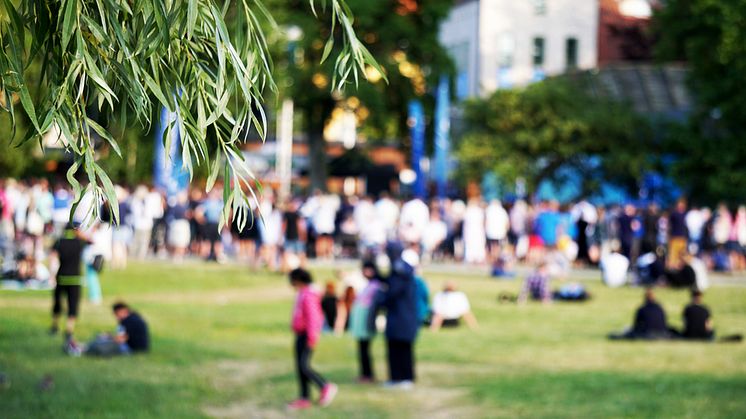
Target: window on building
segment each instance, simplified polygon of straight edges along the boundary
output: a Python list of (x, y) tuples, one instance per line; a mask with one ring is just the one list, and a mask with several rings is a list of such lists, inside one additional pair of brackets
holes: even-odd
[(572, 38), (567, 38), (566, 43), (566, 69), (573, 69), (577, 68), (578, 64), (578, 39), (570, 37)]
[(533, 63), (534, 67), (541, 67), (544, 65), (545, 53), (545, 39), (542, 37), (535, 37), (533, 40)]
[(498, 64), (500, 68), (509, 68), (513, 66), (513, 62), (515, 50), (515, 40), (512, 34), (506, 33), (500, 36), (498, 44)]
[(532, 0), (535, 15), (545, 15), (547, 11), (547, 9), (546, 0)]

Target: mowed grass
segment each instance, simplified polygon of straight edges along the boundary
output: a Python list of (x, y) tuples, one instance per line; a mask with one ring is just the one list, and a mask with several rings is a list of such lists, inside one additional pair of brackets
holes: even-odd
[[(293, 295), (284, 276), (251, 272), (240, 267), (196, 263), (177, 266), (154, 264), (134, 265), (125, 271), (109, 271), (103, 275), (104, 306), (83, 305), (77, 335), (82, 341), (115, 327), (109, 303), (121, 298), (133, 305), (150, 322), (153, 350), (149, 355), (110, 359), (71, 358), (61, 353), (61, 337), (48, 337), (50, 293), (0, 291), (0, 370), (10, 379), (10, 388), (0, 389), (0, 418), (60, 418), (109, 417), (113, 418), (272, 417), (392, 418), (593, 417), (746, 417), (746, 345), (675, 342), (608, 342), (605, 334), (627, 326), (642, 296), (639, 288), (609, 289), (588, 281), (594, 300), (585, 304), (517, 305), (496, 302), (499, 292), (517, 292), (521, 281), (496, 281), (485, 277), (424, 272), (432, 291), (439, 290), (446, 279), (456, 279), (471, 301), (480, 325), (479, 330), (423, 331), (416, 345), (418, 385), (412, 392), (394, 392), (375, 386), (355, 385), (357, 369), (353, 339), (324, 335), (312, 361), (318, 370), (341, 386), (333, 406), (290, 415), (283, 406), (297, 395), (288, 324)], [(730, 286), (713, 288), (705, 295), (720, 334), (746, 333), (746, 288)], [(673, 326), (681, 326), (680, 313), (688, 298), (684, 291), (662, 290), (658, 294)], [(373, 343), (378, 378), (386, 378), (383, 338)], [(54, 388), (43, 392), (38, 385), (47, 374), (54, 379)], [(331, 277), (331, 270), (315, 270), (318, 284)]]

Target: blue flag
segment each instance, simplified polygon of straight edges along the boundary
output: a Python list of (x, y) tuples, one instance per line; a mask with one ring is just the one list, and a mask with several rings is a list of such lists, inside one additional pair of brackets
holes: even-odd
[(409, 104), (409, 118), (408, 123), (410, 128), (412, 161), (411, 160), (412, 169), (416, 174), (416, 179), (413, 192), (415, 197), (426, 199), (426, 180), (421, 166), (421, 162), (424, 155), (425, 125), (423, 108), (421, 102), (417, 100), (412, 100)]
[(442, 199), (446, 197), (447, 191), (447, 185), (449, 174), (449, 165), (450, 141), (449, 137), (450, 127), (450, 107), (449, 84), (447, 77), (441, 76), (436, 94), (435, 125), (435, 140), (434, 177), (436, 182), (438, 198)]
[(189, 173), (182, 167), (181, 150), (181, 140), (180, 131), (177, 124), (174, 125), (170, 133), (171, 138), (170, 147), (167, 154), (165, 148), (164, 139), (164, 135), (169, 125), (177, 120), (178, 116), (177, 112), (170, 112), (163, 106), (155, 131), (154, 182), (156, 187), (167, 193), (167, 196), (171, 197), (186, 189), (189, 181)]

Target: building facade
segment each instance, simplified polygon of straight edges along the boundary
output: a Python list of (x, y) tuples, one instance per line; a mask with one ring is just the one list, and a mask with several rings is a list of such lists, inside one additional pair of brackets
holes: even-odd
[(596, 68), (598, 60), (598, 50), (599, 0), (463, 0), (457, 2), (448, 18), (441, 27), (440, 36), (441, 43), (448, 49), (457, 66), (456, 95), (459, 99), (476, 96), (483, 96), (501, 88), (520, 87), (548, 76), (564, 73), (569, 70), (583, 70)]

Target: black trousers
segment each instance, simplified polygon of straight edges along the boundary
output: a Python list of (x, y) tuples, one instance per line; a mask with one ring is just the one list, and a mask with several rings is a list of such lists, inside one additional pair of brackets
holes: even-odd
[(675, 287), (692, 287), (696, 285), (696, 274), (692, 268), (688, 264), (680, 270), (665, 270), (665, 276), (670, 286)]
[(321, 389), (327, 382), (316, 372), (310, 367), (310, 359), (312, 355), (312, 349), (308, 346), (306, 334), (299, 334), (301, 335), (296, 335), (295, 346), (296, 365), (300, 389), (300, 397), (303, 399), (309, 399), (310, 394), (309, 383), (311, 381)]
[(414, 365), (413, 342), (398, 340), (390, 340), (387, 341), (388, 351), (389, 371), (391, 381), (395, 382), (407, 380), (414, 381), (415, 377), (414, 372)]
[(78, 313), (81, 291), (81, 285), (61, 285), (57, 284), (53, 293), (53, 315), (58, 315), (62, 313), (62, 298), (64, 293), (67, 298), (67, 317), (77, 317)]
[(373, 379), (374, 375), (371, 357), (370, 354), (370, 340), (358, 340), (359, 357), (360, 371), (360, 376), (363, 378)]

